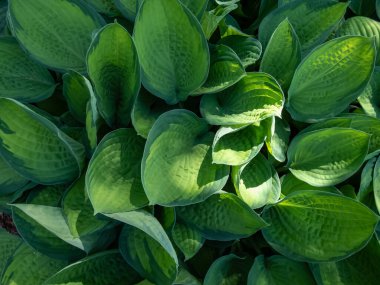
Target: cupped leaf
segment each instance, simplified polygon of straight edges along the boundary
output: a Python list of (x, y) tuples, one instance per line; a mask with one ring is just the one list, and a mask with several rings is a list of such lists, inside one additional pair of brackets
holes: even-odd
[(269, 117), (276, 116), (281, 116), (283, 104), (283, 93), (281, 88), (273, 77), (265, 73), (252, 72), (254, 73), (249, 73), (235, 85), (217, 94), (210, 94), (203, 96), (200, 105), (202, 116), (206, 119), (209, 124), (216, 125), (228, 125), (251, 124), (256, 123)]
[(24, 102), (37, 102), (45, 99), (52, 95), (55, 89), (56, 85), (48, 70), (28, 57), (13, 37), (0, 37), (0, 97), (6, 97), (15, 99)]
[(5, 230), (1, 228), (0, 229), (0, 272), (3, 272), (8, 260), (19, 246), (22, 242), (22, 240), (17, 236), (9, 233)]
[(25, 49), (37, 60), (53, 69), (62, 70), (68, 70), (72, 69), (83, 73), (86, 69), (85, 59), (87, 50), (90, 44), (93, 31), (100, 28), (105, 22), (96, 11), (82, 1), (74, 0), (62, 0), (54, 1), (36, 0), (32, 1), (14, 0), (9, 0), (9, 22), (14, 35)]
[(367, 155), (370, 139), (370, 135), (364, 132), (352, 129), (344, 128), (329, 128), (305, 133), (297, 136), (291, 143), (288, 150), (288, 165), (291, 172), (299, 179), (311, 185), (319, 187), (332, 186), (345, 180), (354, 174), (360, 167), (363, 163)]
[(233, 85), (241, 79), (246, 74), (243, 66), (238, 56), (232, 49), (227, 46), (223, 45), (210, 45), (210, 70), (206, 81), (203, 86), (194, 92), (193, 94), (200, 94), (215, 93), (223, 90)]
[(91, 159), (86, 175), (86, 189), (92, 204), (96, 213), (108, 213), (125, 212), (137, 209), (149, 204), (141, 182), (141, 161), (144, 149), (144, 140), (136, 134), (133, 129), (119, 129), (106, 135), (96, 149)]
[(260, 66), (260, 71), (271, 74), (279, 83), (286, 91), (289, 87), (295, 71), (298, 65), (301, 61), (301, 46), (297, 35), (287, 17), (286, 19), (281, 22), (273, 33), (265, 50)]
[(142, 183), (150, 204), (157, 204), (167, 206), (176, 206), (192, 204), (202, 201), (214, 193), (222, 189), (228, 179), (229, 169), (227, 166), (212, 164), (212, 150), (211, 145), (214, 137), (213, 133), (209, 132), (209, 127), (205, 121), (199, 118), (192, 112), (185, 110), (172, 110), (160, 116), (154, 124), (148, 136), (144, 151), (141, 168)]
[(81, 284), (102, 285), (132, 285), (137, 283), (141, 278), (124, 260), (121, 255), (117, 250), (112, 250), (99, 253), (85, 258), (67, 266), (46, 280), (43, 285)]
[(316, 122), (337, 115), (347, 108), (351, 102), (355, 100), (365, 89), (371, 77), (374, 66), (376, 54), (376, 49), (372, 39), (359, 36), (347, 36), (332, 40), (318, 47), (302, 61), (295, 73), (288, 94), (287, 108), (294, 120), (305, 122)]
[(265, 221), (260, 218), (251, 208), (238, 197), (231, 193), (218, 193), (213, 195), (203, 202), (183, 207), (177, 207), (176, 210), (177, 217), (184, 222), (200, 232), (206, 239), (224, 241), (233, 240), (250, 236), (267, 225)]
[(365, 246), (372, 236), (379, 218), (371, 210), (361, 203), (345, 196), (319, 191), (298, 191), (288, 196), (276, 204), (265, 207), (262, 217), (271, 225), (262, 230), (265, 239), (276, 251), (292, 259), (300, 261), (314, 262), (337, 261), (345, 258), (360, 250)]
[(342, 19), (346, 11), (348, 4), (346, 3), (339, 3), (335, 1), (312, 1), (296, 0), (298, 1), (293, 1), (274, 10), (266, 16), (260, 24), (259, 31), (259, 39), (262, 44), (266, 46), (275, 30), (281, 22), (287, 18), (294, 28), (295, 31), (299, 38), (302, 51), (306, 52), (316, 46), (324, 42), (334, 30)]
[(380, 79), (380, 68), (376, 67), (375, 68), (370, 81), (365, 89), (362, 94), (358, 97), (358, 101), (362, 108), (365, 113), (370, 116), (375, 117), (380, 119), (380, 83), (379, 85)]
[(171, 232), (173, 240), (177, 246), (181, 251), (184, 255), (185, 261), (193, 257), (202, 247), (205, 240), (201, 234), (201, 233), (191, 227), (187, 225), (177, 221), (174, 226)]
[(267, 137), (266, 141), (266, 145), (269, 152), (277, 161), (282, 162), (286, 161), (286, 152), (288, 148), (289, 141), (291, 132), (289, 125), (285, 120), (278, 118), (274, 117), (274, 131), (272, 135)]
[(218, 43), (225, 45), (229, 47), (234, 50), (240, 59), (244, 67), (245, 68), (256, 63), (260, 57), (262, 52), (262, 46), (260, 42), (256, 39), (252, 37), (248, 36), (238, 35), (231, 35), (222, 38)]
[(11, 167), (9, 165), (0, 155), (0, 174), (1, 172), (0, 179), (0, 196), (2, 196), (10, 194), (15, 192), (23, 187), (29, 183), (29, 180), (22, 176)]
[(25, 243), (22, 243), (15, 252), (11, 258), (10, 258), (1, 278), (1, 284), (4, 285), (27, 284), (35, 285), (40, 284), (52, 275), (67, 265), (67, 261), (59, 260), (48, 257), (36, 251)]
[(176, 253), (168, 237), (163, 228), (156, 218), (146, 211), (138, 210), (127, 212), (110, 214), (106, 216), (120, 221), (126, 223), (119, 237), (119, 246), (121, 253), (125, 259), (139, 274), (155, 284), (172, 284), (176, 277), (178, 270), (178, 261)]
[(204, 285), (214, 285), (223, 284), (234, 285), (247, 284), (247, 279), (248, 273), (252, 264), (251, 258), (241, 258), (233, 254), (228, 254), (230, 255), (223, 256), (214, 261), (207, 273), (204, 280)]
[(174, 104), (187, 98), (189, 94), (201, 87), (206, 80), (209, 71), (210, 57), (206, 39), (202, 31), (200, 24), (193, 14), (177, 0), (147, 0), (142, 3), (134, 27), (134, 38), (142, 69), (142, 81), (145, 88), (155, 95), (163, 99), (170, 104)]
[(12, 99), (0, 98), (0, 153), (10, 166), (23, 176), (37, 183), (44, 184), (56, 184), (68, 182), (73, 180), (79, 176), (83, 164), (84, 156), (84, 149), (82, 145), (69, 137), (61, 131), (51, 122), (22, 104)]
[(262, 255), (256, 257), (253, 265), (249, 273), (248, 280), (247, 284), (254, 285), (285, 285), (292, 284), (313, 285), (317, 285), (310, 270), (307, 265), (307, 264), (295, 261), (279, 255), (273, 255), (267, 258)]
[(130, 120), (130, 114), (136, 97), (140, 88), (140, 67), (136, 50), (132, 39), (127, 30), (117, 23), (111, 23), (102, 28), (95, 36), (92, 42), (87, 55), (87, 67), (89, 76), (94, 84), (95, 94), (99, 111), (109, 126), (127, 126)]
[(277, 173), (273, 167), (265, 158), (262, 154), (259, 154), (247, 164), (240, 166), (236, 166), (232, 168), (232, 180), (237, 193), (239, 197), (253, 209), (259, 208), (269, 204), (277, 202), (281, 193), (281, 187), (273, 187), (281, 184)]

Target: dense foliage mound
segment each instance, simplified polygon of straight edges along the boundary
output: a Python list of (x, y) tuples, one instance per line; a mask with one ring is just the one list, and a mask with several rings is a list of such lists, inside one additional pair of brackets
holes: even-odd
[(56, 285), (61, 284), (110, 285), (132, 284), (279, 285), (377, 285), (380, 279), (379, 213), (380, 209), (380, 79), (380, 56), (376, 56), (380, 46), (380, 1), (283, 0), (0, 0), (0, 204), (1, 220), (0, 239), (0, 284), (5, 285)]

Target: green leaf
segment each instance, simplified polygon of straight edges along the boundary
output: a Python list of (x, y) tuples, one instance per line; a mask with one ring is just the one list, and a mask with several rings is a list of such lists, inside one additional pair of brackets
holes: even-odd
[(3, 273), (1, 280), (2, 285), (26, 284), (31, 285), (38, 285), (43, 283), (46, 279), (59, 270), (67, 265), (67, 261), (58, 260), (46, 256), (34, 250), (25, 243), (23, 243), (18, 248), (13, 255), (8, 261), (8, 263)]
[(128, 32), (122, 26), (117, 23), (111, 23), (102, 28), (95, 36), (92, 42), (87, 55), (87, 67), (89, 76), (94, 84), (95, 94), (99, 111), (109, 126), (127, 126), (130, 120), (130, 114), (136, 97), (140, 88), (140, 68), (136, 50), (132, 39)]
[(56, 207), (60, 206), (63, 195), (65, 190), (66, 190), (66, 186), (64, 185), (54, 185), (50, 186), (38, 186), (32, 189), (29, 193), (26, 200), (26, 203), (29, 204), (43, 205), (47, 206)]
[(235, 85), (217, 94), (210, 94), (203, 96), (200, 105), (202, 116), (206, 119), (209, 124), (216, 125), (228, 125), (251, 124), (256, 123), (269, 117), (276, 116), (281, 116), (283, 104), (283, 93), (280, 87), (273, 77), (265, 73), (252, 72), (254, 73), (249, 73)]
[(0, 229), (0, 276), (4, 269), (7, 264), (8, 259), (10, 258), (21, 243), (22, 241), (18, 236), (10, 234), (5, 230), (1, 228)]
[(232, 175), (231, 175), (234, 186), (239, 197), (253, 209), (261, 208), (267, 204), (271, 204), (277, 202), (281, 193), (281, 187), (274, 187), (274, 185), (280, 185), (278, 174), (273, 167), (265, 158), (262, 154), (259, 154), (247, 164), (240, 166), (234, 166), (232, 169)]
[(204, 280), (204, 285), (216, 285), (223, 284), (234, 285), (247, 284), (247, 275), (252, 264), (252, 260), (249, 258), (241, 258), (233, 254), (228, 254), (230, 255), (223, 256), (214, 261), (207, 273)]
[(83, 146), (69, 137), (61, 131), (51, 122), (22, 104), (12, 99), (0, 98), (0, 153), (10, 166), (23, 176), (37, 183), (44, 184), (56, 184), (68, 182), (73, 180), (79, 176), (83, 164), (84, 156), (84, 150)]
[(90, 44), (93, 31), (100, 28), (105, 22), (94, 9), (81, 1), (75, 0), (62, 0), (54, 1), (36, 0), (32, 1), (14, 0), (9, 0), (9, 22), (12, 32), (24, 48), (37, 60), (53, 69), (66, 71), (72, 69), (83, 73), (86, 69), (85, 59), (87, 50)]
[(192, 94), (202, 94), (213, 93), (221, 91), (233, 85), (246, 75), (244, 68), (238, 56), (232, 49), (227, 46), (223, 45), (210, 45), (210, 70), (206, 82), (197, 90)]
[(186, 270), (182, 267), (180, 267), (179, 270), (177, 277), (174, 283), (174, 285), (201, 285), (201, 283), (192, 275)]
[(332, 186), (344, 181), (355, 173), (363, 163), (367, 155), (370, 137), (367, 133), (353, 129), (343, 128), (329, 128), (305, 133), (297, 136), (291, 143), (288, 150), (288, 165), (291, 172), (299, 179), (311, 185), (319, 187)]
[(262, 217), (271, 225), (262, 230), (264, 237), (271, 247), (280, 253), (292, 259), (300, 261), (314, 262), (337, 261), (346, 258), (364, 247), (372, 236), (379, 218), (371, 210), (361, 203), (355, 200), (340, 195), (319, 191), (298, 191), (288, 196), (276, 204), (265, 207)]
[[(372, 204), (375, 202), (375, 198), (373, 190), (373, 181), (374, 169), (377, 158), (375, 157), (368, 160), (368, 161), (363, 168), (360, 179), (360, 186), (357, 195), (357, 200), (365, 204), (371, 208)], [(375, 208), (376, 210), (376, 205)]]
[(355, 13), (359, 15), (362, 15), (371, 16), (375, 10), (376, 0), (353, 0), (349, 2), (350, 4), (349, 6), (351, 10)]
[(373, 39), (357, 36), (347, 36), (332, 40), (318, 47), (302, 61), (296, 71), (289, 90), (287, 108), (294, 120), (305, 122), (316, 122), (337, 115), (347, 108), (351, 102), (355, 100), (365, 89), (371, 77), (373, 71), (376, 54), (376, 50)]
[(231, 35), (221, 38), (218, 43), (225, 45), (229, 47), (236, 52), (242, 63), (245, 68), (256, 63), (259, 59), (261, 55), (262, 51), (262, 46), (260, 42), (256, 39), (252, 37), (248, 36), (238, 35)]
[(29, 180), (22, 176), (11, 167), (9, 165), (2, 157), (0, 154), (0, 174), (1, 172), (0, 179), (0, 196), (11, 194), (22, 188), (29, 183)]
[(138, 11), (138, 7), (142, 0), (113, 0), (115, 4), (115, 5), (125, 18), (126, 18), (130, 21), (135, 21), (135, 18)]
[(292, 25), (299, 38), (301, 48), (304, 53), (316, 46), (324, 42), (334, 30), (342, 19), (346, 11), (348, 4), (346, 3), (339, 3), (335, 1), (310, 1), (298, 0), (282, 6), (274, 10), (264, 18), (259, 27), (259, 39), (262, 44), (266, 46), (275, 30), (281, 22), (287, 18)]
[(178, 272), (178, 260), (174, 249), (166, 233), (156, 218), (146, 211), (138, 210), (127, 212), (110, 214), (106, 216), (120, 221), (126, 223), (119, 237), (119, 246), (121, 253), (127, 262), (143, 277), (156, 284), (172, 284)]
[(250, 207), (234, 194), (230, 193), (218, 193), (213, 195), (203, 202), (183, 207), (177, 207), (176, 209), (177, 217), (187, 224), (200, 232), (206, 239), (224, 241), (234, 240), (250, 236), (267, 225), (265, 221), (260, 218)]
[(377, 158), (375, 166), (373, 172), (373, 190), (376, 204), (378, 212), (380, 213), (380, 158)]
[(86, 121), (86, 109), (87, 103), (91, 97), (92, 87), (90, 82), (88, 79), (77, 72), (73, 71), (69, 71), (69, 72), (63, 75), (63, 95), (64, 95), (70, 111), (74, 118), (83, 123)]
[(47, 69), (30, 59), (20, 47), (16, 40), (12, 37), (0, 37), (0, 97), (6, 97), (15, 99), (24, 102), (36, 102), (41, 101), (51, 96), (55, 90), (56, 84)]
[[(139, 56), (140, 62), (142, 69), (142, 81), (145, 88), (155, 95), (165, 100), (167, 103), (172, 104), (185, 100), (191, 93), (201, 87), (206, 80), (208, 74), (210, 58), (206, 39), (199, 23), (195, 16), (177, 0), (147, 0), (142, 3), (136, 19), (134, 30), (134, 39)], [(187, 35), (182, 38), (177, 35)]]
[(167, 206), (176, 206), (192, 204), (202, 201), (214, 193), (222, 189), (228, 179), (229, 169), (227, 166), (212, 164), (212, 150), (211, 145), (213, 140), (214, 134), (209, 131), (209, 127), (205, 121), (199, 118), (192, 112), (185, 110), (172, 110), (160, 116), (153, 126), (148, 136), (142, 161), (141, 172), (142, 181), (145, 192), (151, 205), (156, 204)]
[(248, 280), (247, 284), (254, 285), (269, 285), (273, 284), (278, 285), (298, 284), (307, 285), (315, 285), (316, 283), (311, 272), (307, 265), (307, 264), (291, 260), (283, 256), (277, 255), (273, 255), (267, 258), (262, 255), (256, 257), (253, 265), (249, 273)]
[(100, 13), (106, 14), (108, 16), (117, 16), (119, 13), (115, 5), (114, 0), (86, 0), (86, 2), (88, 2), (90, 4)]
[(7, 34), (8, 30), (7, 25), (6, 15), (8, 10), (8, 4), (7, 0), (2, 0), (4, 1), (0, 1), (0, 35), (4, 35)]
[(171, 232), (173, 240), (177, 246), (185, 256), (185, 261), (192, 258), (202, 247), (205, 240), (202, 236), (200, 232), (182, 223), (177, 221), (174, 226)]
[(46, 280), (43, 284), (44, 285), (82, 284), (101, 285), (132, 285), (137, 283), (141, 278), (124, 260), (117, 250), (110, 250), (87, 257), (72, 264), (64, 268)]
[(380, 83), (379, 85), (380, 79), (380, 68), (376, 67), (375, 67), (374, 71), (368, 85), (367, 86), (363, 92), (358, 98), (358, 101), (365, 113), (370, 116), (375, 117), (380, 119)]
[(207, 7), (209, 0), (180, 0), (182, 4), (186, 6), (198, 19), (200, 21)]
[(291, 132), (289, 125), (285, 120), (278, 118), (274, 117), (275, 124), (274, 127), (274, 132), (269, 139), (267, 136), (266, 145), (269, 152), (276, 160), (280, 162), (284, 162), (286, 159), (286, 152), (288, 148), (289, 141)]
[(298, 65), (301, 61), (301, 46), (297, 35), (287, 17), (286, 19), (282, 21), (274, 31), (268, 43), (260, 65), (260, 71), (271, 74), (279, 83), (286, 91), (289, 87), (295, 71)]
[(248, 162), (260, 152), (267, 134), (266, 125), (265, 123), (259, 123), (259, 125), (254, 124), (250, 125), (222, 127), (218, 130), (214, 138), (212, 153), (213, 163), (231, 165), (241, 165)]
[(141, 182), (141, 161), (144, 149), (144, 140), (136, 134), (133, 129), (119, 129), (109, 133), (102, 139), (91, 159), (86, 175), (86, 189), (92, 204), (96, 213), (108, 213), (125, 212), (137, 209), (149, 204)]
[(98, 132), (99, 130), (105, 123), (98, 111), (97, 105), (97, 101), (93, 92), (92, 87), (88, 89), (90, 95), (90, 99), (87, 103), (86, 108), (86, 119), (85, 123), (86, 135), (86, 141), (87, 143), (91, 153), (93, 153), (98, 143)]

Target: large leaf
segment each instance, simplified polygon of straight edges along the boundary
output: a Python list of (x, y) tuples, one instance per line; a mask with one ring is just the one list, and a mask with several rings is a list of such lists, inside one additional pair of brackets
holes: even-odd
[(269, 42), (270, 38), (277, 27), (282, 21), (288, 18), (300, 40), (301, 47), (303, 52), (306, 52), (312, 48), (324, 42), (342, 19), (347, 7), (347, 3), (339, 3), (335, 1), (310, 1), (298, 0), (282, 6), (274, 10), (264, 18), (259, 27), (259, 39), (262, 44), (265, 45)]
[(375, 201), (377, 208), (377, 209), (380, 214), (380, 158), (377, 158), (375, 166), (373, 172), (373, 189)]
[(185, 258), (185, 261), (193, 257), (200, 249), (202, 247), (205, 240), (202, 236), (200, 232), (187, 225), (177, 221), (174, 226), (171, 232), (173, 240), (177, 246), (182, 252)]
[(132, 39), (128, 32), (122, 26), (117, 23), (111, 23), (102, 28), (95, 36), (92, 42), (87, 55), (87, 65), (89, 76), (94, 84), (95, 94), (99, 111), (109, 126), (127, 126), (130, 120), (130, 114), (136, 97), (140, 88), (140, 68), (137, 53)]
[(43, 284), (44, 285), (82, 284), (95, 285), (132, 285), (137, 283), (141, 278), (124, 260), (117, 250), (112, 250), (103, 252), (87, 257), (72, 264), (64, 268), (46, 280)]
[(229, 88), (217, 94), (209, 94), (202, 97), (200, 109), (203, 117), (212, 125), (229, 125), (250, 124), (255, 123), (272, 116), (280, 116), (283, 105), (283, 94), (281, 88), (273, 77), (265, 73), (252, 72), (248, 74), (236, 84)]
[(126, 223), (119, 237), (119, 245), (121, 253), (126, 260), (139, 274), (155, 284), (172, 284), (178, 272), (178, 260), (174, 249), (167, 235), (162, 227), (155, 217), (145, 211), (139, 210), (127, 212), (106, 215), (109, 217), (120, 221)]
[(196, 17), (200, 20), (207, 7), (209, 0), (180, 0), (182, 4), (186, 6)]
[(0, 179), (0, 196), (2, 196), (13, 193), (16, 191), (20, 189), (29, 183), (29, 180), (22, 176), (11, 167), (8, 164), (0, 155), (0, 174), (1, 172)]
[(43, 100), (52, 95), (56, 86), (54, 81), (47, 69), (30, 59), (20, 47), (15, 39), (11, 37), (0, 37), (0, 97), (4, 97), (13, 98), (23, 102), (35, 102)]
[(284, 21), (282, 21), (273, 33), (268, 43), (260, 65), (260, 71), (271, 74), (279, 83), (284, 89), (288, 89), (296, 69), (301, 60), (301, 46), (297, 35), (287, 17)]
[(300, 261), (316, 262), (327, 261), (337, 261), (345, 258), (362, 249), (370, 239), (374, 231), (379, 218), (371, 210), (361, 203), (349, 198), (343, 196), (320, 191), (298, 191), (288, 196), (277, 204), (265, 207), (262, 217), (271, 225), (262, 230), (264, 237), (273, 248), (280, 253), (290, 258)]
[(349, 2), (350, 4), (349, 6), (351, 10), (355, 13), (359, 15), (362, 15), (371, 16), (375, 10), (376, 0), (353, 0)]
[(280, 187), (274, 187), (280, 184), (279, 177), (275, 170), (262, 154), (259, 154), (245, 165), (232, 167), (232, 180), (238, 196), (252, 208), (255, 209), (265, 206), (265, 205), (277, 202), (281, 193)]
[(166, 101), (167, 103), (172, 104), (185, 100), (192, 92), (202, 86), (206, 79), (208, 74), (210, 58), (206, 39), (199, 23), (195, 16), (177, 0), (146, 0), (141, 5), (134, 27), (134, 38), (142, 69), (142, 81), (147, 90)]
[(141, 0), (113, 0), (115, 4), (115, 5), (125, 18), (126, 17), (128, 20), (133, 21), (134, 21), (137, 13), (138, 11), (139, 4), (143, 1)]
[(267, 225), (250, 207), (234, 194), (230, 193), (218, 193), (213, 195), (203, 202), (183, 207), (177, 207), (176, 212), (179, 219), (198, 230), (206, 239), (224, 241), (233, 240), (250, 236)]
[(199, 118), (192, 112), (185, 110), (172, 110), (160, 116), (153, 126), (149, 134), (145, 147), (141, 170), (142, 170), (141, 176), (145, 192), (151, 204), (156, 204), (168, 206), (173, 206), (186, 205), (202, 201), (214, 193), (222, 189), (228, 179), (229, 169), (227, 166), (212, 164), (212, 150), (211, 145), (214, 137), (213, 133), (209, 132), (209, 127), (205, 121)]
[(119, 129), (106, 135), (100, 143), (92, 157), (86, 175), (86, 189), (92, 204), (96, 213), (107, 213), (126, 212), (140, 208), (148, 204), (141, 181), (141, 160), (144, 148), (144, 140), (138, 136), (133, 129)]
[(369, 83), (363, 92), (358, 98), (358, 101), (366, 114), (370, 116), (375, 117), (380, 119), (380, 83), (379, 85), (380, 79), (380, 68), (376, 67), (375, 68)]
[(349, 104), (353, 101), (363, 92), (369, 81), (373, 71), (376, 54), (376, 48), (372, 39), (358, 36), (347, 36), (332, 40), (320, 46), (305, 58), (297, 69), (289, 89), (287, 107), (294, 120), (306, 122), (313, 122), (322, 120), (337, 115), (347, 108)]
[(35, 182), (42, 184), (57, 184), (71, 181), (79, 176), (82, 166), (84, 158), (84, 150), (83, 146), (69, 137), (61, 131), (51, 122), (22, 104), (10, 99), (0, 98), (0, 152), (4, 159), (19, 173), (23, 176)]
[(1, 273), (5, 267), (9, 258), (10, 258), (21, 243), (22, 241), (18, 236), (10, 234), (5, 230), (1, 228), (0, 229), (0, 275), (1, 277)]
[(81, 1), (75, 0), (59, 0), (55, 1), (37, 0), (30, 1), (16, 0), (9, 0), (9, 22), (13, 33), (24, 48), (37, 60), (53, 69), (62, 70), (67, 70), (71, 69), (81, 72), (86, 71), (85, 57), (86, 59), (86, 53), (91, 41), (92, 32), (103, 25), (104, 21), (94, 9)]
[(307, 264), (291, 260), (283, 256), (277, 255), (273, 255), (267, 258), (262, 255), (256, 257), (253, 265), (249, 273), (248, 280), (247, 284), (254, 285), (283, 285), (294, 284), (311, 285), (315, 285), (316, 283), (311, 272), (307, 265)]
[(288, 165), (290, 170), (297, 178), (317, 187), (330, 186), (337, 184), (345, 180), (351, 176), (358, 170), (365, 160), (368, 151), (370, 136), (366, 133), (361, 131), (345, 128), (331, 128), (313, 131), (298, 135), (291, 143), (288, 150)]

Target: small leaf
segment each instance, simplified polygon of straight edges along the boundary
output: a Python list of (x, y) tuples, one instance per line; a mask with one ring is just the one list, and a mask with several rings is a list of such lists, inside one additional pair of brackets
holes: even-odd
[(289, 258), (299, 261), (315, 262), (336, 261), (343, 259), (357, 252), (365, 246), (372, 236), (379, 218), (371, 210), (361, 203), (355, 200), (343, 196), (320, 191), (298, 191), (288, 196), (276, 204), (265, 207), (262, 217), (271, 225), (262, 230), (265, 239), (275, 250)]
[(380, 213), (380, 160), (378, 157), (373, 171), (373, 190), (376, 204), (378, 212)]
[(380, 68), (376, 67), (375, 67), (374, 71), (368, 85), (358, 98), (358, 101), (365, 113), (370, 116), (380, 119), (380, 83), (379, 85), (380, 79)]
[(184, 224), (177, 221), (174, 226), (172, 230), (172, 236), (173, 240), (178, 247), (183, 253), (185, 257), (185, 261), (192, 258), (200, 249), (203, 245), (204, 241), (205, 241), (201, 234), (196, 230)]
[(274, 117), (274, 132), (270, 137), (270, 139), (268, 135), (266, 142), (266, 145), (269, 152), (276, 160), (280, 162), (284, 162), (286, 159), (286, 152), (288, 148), (289, 140), (291, 131), (289, 126), (287, 122), (285, 120), (278, 118)]

